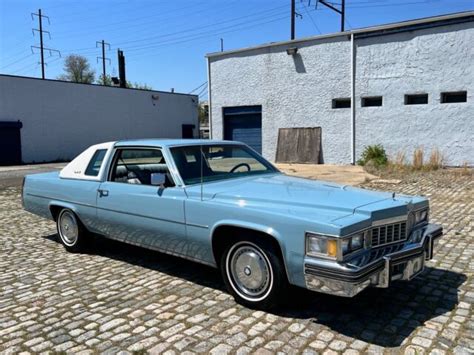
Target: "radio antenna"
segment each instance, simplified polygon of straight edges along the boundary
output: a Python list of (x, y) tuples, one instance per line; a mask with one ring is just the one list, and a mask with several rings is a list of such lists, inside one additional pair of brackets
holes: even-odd
[(200, 146), (201, 161), (200, 168), (200, 185), (201, 201), (203, 201), (203, 165), (204, 155), (202, 147), (202, 143)]

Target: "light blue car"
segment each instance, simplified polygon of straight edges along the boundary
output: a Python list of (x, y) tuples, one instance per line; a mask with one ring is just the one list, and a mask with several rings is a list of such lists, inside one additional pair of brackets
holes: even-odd
[(32, 213), (56, 221), (59, 236), (67, 251), (77, 252), (87, 245), (89, 235), (94, 234), (174, 255), (220, 268), (229, 291), (238, 302), (253, 308), (267, 309), (277, 305), (286, 296), (290, 284), (334, 295), (352, 297), (369, 286), (388, 288), (393, 280), (410, 280), (422, 272), (426, 261), (433, 257), (435, 243), (442, 234), (442, 227), (429, 223), (428, 199), (373, 191), (284, 175), (252, 149), (241, 143), (228, 141), (147, 139), (104, 143), (90, 147), (59, 172), (28, 175), (24, 181), (22, 196), (24, 208)]

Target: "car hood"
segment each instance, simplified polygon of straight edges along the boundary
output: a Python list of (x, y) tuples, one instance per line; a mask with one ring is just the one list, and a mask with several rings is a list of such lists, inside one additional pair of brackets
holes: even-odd
[[(326, 182), (289, 176), (282, 174), (269, 174), (257, 176), (216, 182), (203, 185), (203, 194), (208, 198), (223, 202), (234, 203), (251, 208), (265, 209), (267, 211), (278, 211), (287, 215), (289, 214), (304, 218), (340, 224), (354, 223), (354, 219), (350, 221), (347, 217), (356, 213), (364, 215), (361, 219), (374, 218), (386, 218), (407, 213), (407, 205), (414, 202), (412, 197), (399, 195), (395, 196), (391, 193), (374, 191)], [(379, 211), (385, 211), (381, 215)]]

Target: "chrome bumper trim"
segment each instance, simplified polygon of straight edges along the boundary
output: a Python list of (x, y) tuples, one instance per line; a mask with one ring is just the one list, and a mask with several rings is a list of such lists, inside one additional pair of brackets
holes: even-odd
[[(413, 242), (411, 237), (396, 251), (390, 251), (374, 261), (369, 258), (343, 263), (334, 263), (322, 262), (316, 259), (306, 260), (304, 270), (306, 287), (311, 290), (336, 295), (348, 297), (354, 296), (369, 286), (385, 288), (389, 287), (392, 281), (399, 280), (410, 280), (419, 275), (424, 269), (424, 262), (433, 258), (436, 243), (443, 233), (442, 227), (434, 224), (428, 224), (419, 230), (421, 237), (418, 242)], [(356, 262), (361, 260), (370, 260), (360, 265)]]

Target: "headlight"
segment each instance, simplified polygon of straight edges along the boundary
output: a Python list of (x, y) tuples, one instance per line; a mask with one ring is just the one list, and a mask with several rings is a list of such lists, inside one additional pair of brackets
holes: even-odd
[(429, 215), (428, 211), (430, 211), (427, 209), (422, 209), (424, 210), (420, 210), (415, 213), (415, 225), (425, 222), (428, 222)]
[(354, 251), (358, 250), (362, 248), (364, 244), (364, 233), (362, 232), (354, 235), (348, 238), (344, 239), (342, 239), (342, 255), (346, 255)]
[(324, 256), (332, 258), (336, 258), (337, 254), (337, 240), (322, 235), (307, 233), (306, 236), (307, 240), (306, 241), (306, 252), (308, 255), (319, 256)]
[(343, 255), (347, 254), (351, 251), (350, 250), (351, 239), (343, 239), (342, 241), (341, 239), (341, 243), (342, 253)]
[(329, 257), (334, 259), (338, 257), (338, 248), (341, 252), (339, 255), (345, 256), (364, 247), (365, 236), (366, 232), (360, 232), (349, 237), (343, 238), (337, 238), (311, 233), (306, 233), (306, 254), (311, 256), (322, 257)]
[(363, 247), (364, 243), (364, 233), (361, 233), (356, 235), (351, 238), (351, 247), (352, 251), (357, 250)]

